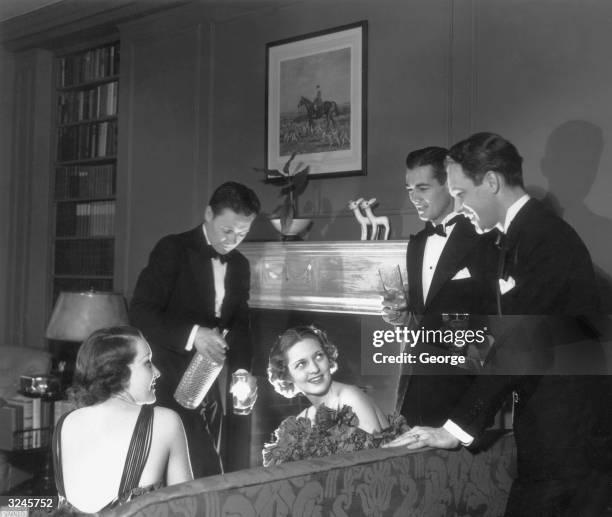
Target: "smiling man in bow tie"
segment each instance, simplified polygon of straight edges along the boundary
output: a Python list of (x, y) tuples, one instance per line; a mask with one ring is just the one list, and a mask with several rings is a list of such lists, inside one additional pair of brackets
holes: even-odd
[(500, 315), (492, 332), (496, 340), (486, 366), (488, 375), (480, 375), (461, 398), (445, 424), (439, 428), (416, 427), (389, 445), (404, 445), (412, 449), (428, 446), (448, 448), (477, 445), (490, 415), (495, 413), (509, 393), (514, 392), (514, 436), (516, 441), (518, 476), (513, 483), (505, 515), (509, 517), (603, 516), (609, 493), (612, 462), (611, 397), (610, 378), (592, 374), (606, 372), (594, 325), (598, 314), (597, 290), (590, 256), (581, 239), (569, 225), (527, 194), (523, 186), (522, 159), (514, 145), (500, 136), (492, 133), (478, 133), (450, 148), (447, 169), (451, 193), (462, 203), (474, 225), (482, 232), (497, 228), (504, 236), (498, 270), (497, 310)]
[[(428, 147), (411, 152), (406, 158), (405, 187), (421, 221), (425, 221), (425, 228), (410, 238), (407, 251), (408, 291), (407, 306), (385, 302), (383, 317), (389, 323), (400, 325), (407, 323), (409, 314), (411, 323), (430, 330), (467, 326), (474, 328), (482, 326), (482, 317), (493, 309), (495, 300), (494, 279), (497, 252), (490, 238), (477, 234), (467, 218), (455, 211), (455, 203), (449, 191), (444, 163), (448, 150), (440, 147)], [(400, 382), (398, 397), (398, 408), (410, 425), (443, 425), (456, 402), (469, 386), (473, 378), (468, 371), (459, 367), (439, 364), (429, 365), (416, 364), (411, 372), (405, 371)], [(466, 354), (466, 343), (419, 343), (410, 351), (414, 353), (427, 352), (435, 355)]]
[[(248, 303), (250, 284), (250, 269), (248, 261), (236, 248), (245, 238), (260, 209), (260, 203), (255, 193), (244, 185), (228, 181), (216, 189), (205, 210), (203, 223), (190, 231), (162, 238), (151, 252), (148, 265), (143, 269), (138, 279), (130, 306), (130, 319), (132, 324), (141, 330), (153, 349), (161, 376), (157, 383), (157, 400), (160, 405), (174, 409), (181, 417), (187, 436), (193, 472), (195, 478), (222, 473), (220, 459), (212, 436), (219, 432), (221, 400), (217, 383), (212, 386), (202, 408), (185, 409), (175, 401), (173, 395), (180, 380), (196, 351), (209, 356), (219, 363), (225, 360), (230, 372), (240, 369), (250, 370), (252, 358), (252, 339), (250, 333)], [(223, 329), (228, 329), (227, 340), (222, 335)]]

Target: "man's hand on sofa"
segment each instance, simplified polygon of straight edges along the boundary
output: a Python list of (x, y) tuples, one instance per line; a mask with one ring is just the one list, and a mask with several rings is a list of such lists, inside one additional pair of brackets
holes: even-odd
[(427, 446), (432, 447), (446, 449), (452, 449), (457, 447), (460, 443), (458, 439), (442, 427), (438, 428), (420, 426), (416, 426), (389, 443), (383, 445), (383, 447), (399, 447), (404, 446), (408, 449), (419, 449)]

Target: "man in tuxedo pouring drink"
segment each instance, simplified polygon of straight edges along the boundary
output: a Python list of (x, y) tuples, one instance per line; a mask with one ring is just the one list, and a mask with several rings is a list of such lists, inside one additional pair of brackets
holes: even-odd
[[(174, 393), (194, 354), (198, 352), (218, 365), (226, 362), (230, 372), (251, 369), (252, 349), (248, 303), (250, 284), (250, 269), (248, 261), (236, 248), (246, 236), (260, 209), (260, 202), (252, 190), (239, 183), (226, 182), (215, 190), (205, 211), (203, 224), (189, 231), (162, 238), (151, 252), (148, 265), (143, 269), (137, 281), (129, 312), (131, 323), (139, 328), (150, 344), (161, 374), (157, 384), (157, 399), (159, 404), (173, 409), (181, 416), (187, 437), (194, 478), (222, 473), (222, 467), (215, 441), (219, 432), (221, 408), (227, 393), (220, 393), (217, 382), (210, 389), (202, 407), (187, 410), (174, 399)], [(250, 385), (254, 387), (254, 379), (248, 374)], [(253, 392), (252, 403), (257, 392)]]

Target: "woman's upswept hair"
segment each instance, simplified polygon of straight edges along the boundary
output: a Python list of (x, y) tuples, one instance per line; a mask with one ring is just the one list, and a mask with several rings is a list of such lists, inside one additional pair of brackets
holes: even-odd
[(286, 352), (294, 345), (298, 342), (308, 338), (316, 339), (321, 345), (323, 351), (327, 357), (330, 363), (330, 373), (334, 373), (337, 369), (338, 349), (328, 338), (325, 332), (313, 326), (300, 326), (291, 328), (282, 333), (277, 339), (270, 351), (269, 360), (267, 371), (268, 375), (268, 379), (278, 393), (288, 398), (292, 398), (299, 393), (295, 388), (294, 384), (289, 377), (289, 371), (287, 361)]
[(136, 328), (129, 326), (119, 326), (117, 327), (103, 328), (92, 333), (80, 346), (77, 356), (75, 373), (70, 395), (78, 407), (89, 406), (108, 399), (111, 395), (121, 392), (127, 386), (131, 373), (129, 366), (134, 360), (136, 353), (135, 342), (139, 339), (144, 339), (141, 333)]

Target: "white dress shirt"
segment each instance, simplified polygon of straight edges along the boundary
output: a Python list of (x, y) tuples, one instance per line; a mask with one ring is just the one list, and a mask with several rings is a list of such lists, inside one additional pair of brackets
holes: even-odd
[(514, 219), (522, 207), (529, 201), (530, 197), (527, 193), (523, 195), (509, 207), (506, 213), (505, 220), (503, 225), (499, 224), (497, 226), (498, 229), (506, 234), (511, 223)]
[[(456, 224), (454, 223), (445, 228), (446, 236), (435, 234), (428, 236), (424, 249), (422, 268), (422, 289), (424, 302), (426, 302), (429, 291), (436, 268), (445, 245), (449, 238)], [(459, 214), (456, 212), (452, 212), (444, 218), (440, 224), (444, 225), (448, 221)]]
[[(222, 304), (225, 296), (225, 276), (227, 268), (227, 263), (222, 264), (218, 257), (210, 259), (212, 264), (214, 280), (215, 300), (215, 316), (220, 318)], [(190, 333), (185, 349), (190, 351), (193, 347), (193, 344), (199, 325), (194, 325)], [(210, 245), (205, 226), (203, 223), (202, 227), (204, 238), (207, 244)]]

